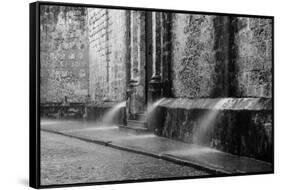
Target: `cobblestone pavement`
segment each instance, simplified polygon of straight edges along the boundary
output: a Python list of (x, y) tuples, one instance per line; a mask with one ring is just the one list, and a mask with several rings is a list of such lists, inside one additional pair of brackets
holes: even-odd
[(178, 165), (170, 162), (155, 158), (115, 149), (63, 136), (46, 132), (41, 132), (41, 185), (64, 184), (94, 182), (109, 181), (132, 180), (141, 179), (162, 178), (186, 176), (195, 176), (210, 175), (207, 173), (191, 167)]

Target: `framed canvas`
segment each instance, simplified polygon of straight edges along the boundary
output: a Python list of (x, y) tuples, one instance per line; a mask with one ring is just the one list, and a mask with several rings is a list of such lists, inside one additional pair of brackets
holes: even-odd
[(273, 70), (274, 66), (273, 43), (274, 20), (273, 16), (250, 15), (127, 7), (47, 2), (35, 2), (30, 4), (30, 186), (36, 188), (105, 184), (229, 176), (274, 173), (274, 157)]

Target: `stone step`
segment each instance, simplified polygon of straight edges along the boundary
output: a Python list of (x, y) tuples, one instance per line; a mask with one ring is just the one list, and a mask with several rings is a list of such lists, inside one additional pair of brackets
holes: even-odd
[(147, 119), (145, 114), (144, 113), (140, 113), (135, 115), (136, 116), (136, 120), (141, 121), (146, 121), (146, 119)]
[(147, 128), (135, 126), (121, 125), (119, 125), (120, 132), (121, 131), (128, 131), (128, 129), (131, 133), (136, 134), (142, 134), (146, 133), (144, 134), (148, 133), (151, 134), (151, 133)]
[(145, 121), (133, 120), (128, 119), (127, 122), (127, 126), (132, 127), (141, 127), (146, 128), (146, 122)]

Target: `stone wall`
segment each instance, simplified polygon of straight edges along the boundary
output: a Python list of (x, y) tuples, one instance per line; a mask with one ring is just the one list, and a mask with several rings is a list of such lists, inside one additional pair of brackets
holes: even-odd
[(90, 83), (89, 87), (91, 99), (93, 101), (102, 101), (106, 100), (111, 101), (120, 101), (125, 99), (126, 91), (126, 51), (127, 53), (126, 45), (126, 11), (122, 10), (99, 9), (93, 8), (88, 8), (88, 16), (89, 46), (89, 75)]
[(271, 99), (265, 98), (224, 98), (180, 99), (176, 98), (174, 99), (166, 99), (162, 101), (148, 121), (148, 127), (158, 135), (185, 142), (198, 144), (211, 147), (223, 151), (238, 155), (251, 157), (262, 160), (271, 162), (273, 158), (272, 123), (272, 103)]
[[(148, 128), (158, 135), (189, 143), (200, 144), (238, 155), (251, 157), (271, 162), (273, 158), (273, 151), (272, 132), (273, 128), (272, 113), (272, 53), (272, 24), (270, 19), (248, 18), (224, 16), (215, 16), (180, 14), (173, 14), (171, 30), (172, 36), (171, 76), (172, 82), (172, 95), (162, 101), (148, 121)], [(164, 71), (163, 78), (167, 78)]]
[[(126, 88), (130, 77), (138, 82), (140, 87), (136, 92), (140, 92), (137, 96), (142, 98), (141, 103), (145, 102), (144, 88), (146, 84), (145, 77), (145, 28), (144, 23), (145, 15), (138, 11), (127, 11), (121, 10), (51, 6), (41, 6), (41, 53), (41, 102), (60, 102), (66, 96), (70, 102), (84, 102), (89, 94), (92, 101), (120, 101), (126, 99)], [(161, 70), (162, 80), (165, 92), (172, 87), (172, 92), (169, 96), (185, 98), (220, 97), (271, 97), (272, 87), (272, 38), (271, 34), (272, 24), (270, 19), (186, 14), (171, 14), (171, 24), (164, 19), (170, 14), (164, 14), (162, 24), (168, 23), (168, 28), (171, 32), (171, 39), (165, 40), (165, 36), (170, 37), (164, 29), (160, 32), (165, 41), (160, 48), (163, 55), (161, 59), (163, 63)], [(171, 78), (172, 84), (168, 83)]]
[(64, 97), (67, 97), (69, 102), (85, 102), (88, 94), (88, 80), (89, 76), (88, 69), (88, 37), (86, 27), (86, 12), (85, 8), (75, 7), (53, 6), (41, 6), (40, 15), (40, 67), (41, 65), (40, 74), (41, 77), (40, 82), (40, 95), (41, 103), (50, 102), (59, 102), (63, 101)]
[(173, 18), (172, 33), (172, 69), (173, 91), (174, 97), (209, 97), (221, 95), (215, 93), (220, 93), (219, 89), (222, 89), (222, 78), (223, 70), (216, 60), (215, 39), (216, 41), (214, 21), (216, 17), (213, 16), (182, 14), (174, 14)]
[(172, 75), (173, 87), (172, 91), (174, 97), (188, 98), (217, 97), (272, 97), (272, 84), (272, 26), (271, 19), (219, 16), (198, 15), (184, 14), (173, 14), (172, 25)]
[(234, 35), (233, 38), (234, 49), (232, 53), (233, 55), (232, 59), (234, 78), (232, 86), (234, 90), (233, 94), (234, 96), (243, 97), (247, 96), (254, 97), (272, 97), (272, 19), (253, 18), (249, 18), (239, 17), (233, 19), (232, 22)]

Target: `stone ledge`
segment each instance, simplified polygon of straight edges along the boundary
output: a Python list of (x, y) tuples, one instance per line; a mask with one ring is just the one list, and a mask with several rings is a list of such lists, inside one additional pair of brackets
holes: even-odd
[(193, 109), (207, 109), (232, 110), (272, 110), (272, 99), (270, 98), (200, 98), (196, 99), (180, 98), (167, 98), (162, 101), (159, 105), (160, 106), (171, 108)]
[(250, 157), (268, 162), (272, 162), (273, 158), (273, 148), (272, 135), (273, 128), (272, 115), (272, 100), (264, 98), (221, 98), (211, 99), (164, 99), (155, 110), (152, 117), (148, 119), (148, 128), (156, 134), (161, 136), (188, 143), (192, 143), (210, 147), (226, 152), (237, 155)]
[(85, 104), (85, 106), (91, 108), (91, 107), (95, 108), (99, 107), (100, 108), (111, 108), (115, 106), (117, 104), (123, 101), (105, 101), (103, 102), (93, 102)]
[[(48, 103), (44, 103), (40, 104), (40, 113), (43, 118), (49, 118), (70, 119), (83, 119), (87, 120), (94, 121), (102, 120), (103, 116), (113, 107), (120, 102), (111, 102), (107, 101), (109, 102), (105, 102), (95, 103), (96, 102), (88, 103), (67, 103), (67, 105), (64, 105), (61, 103), (52, 102)], [(114, 123), (121, 124), (125, 124), (126, 115), (125, 112), (125, 107), (122, 107), (118, 112), (113, 120)]]

